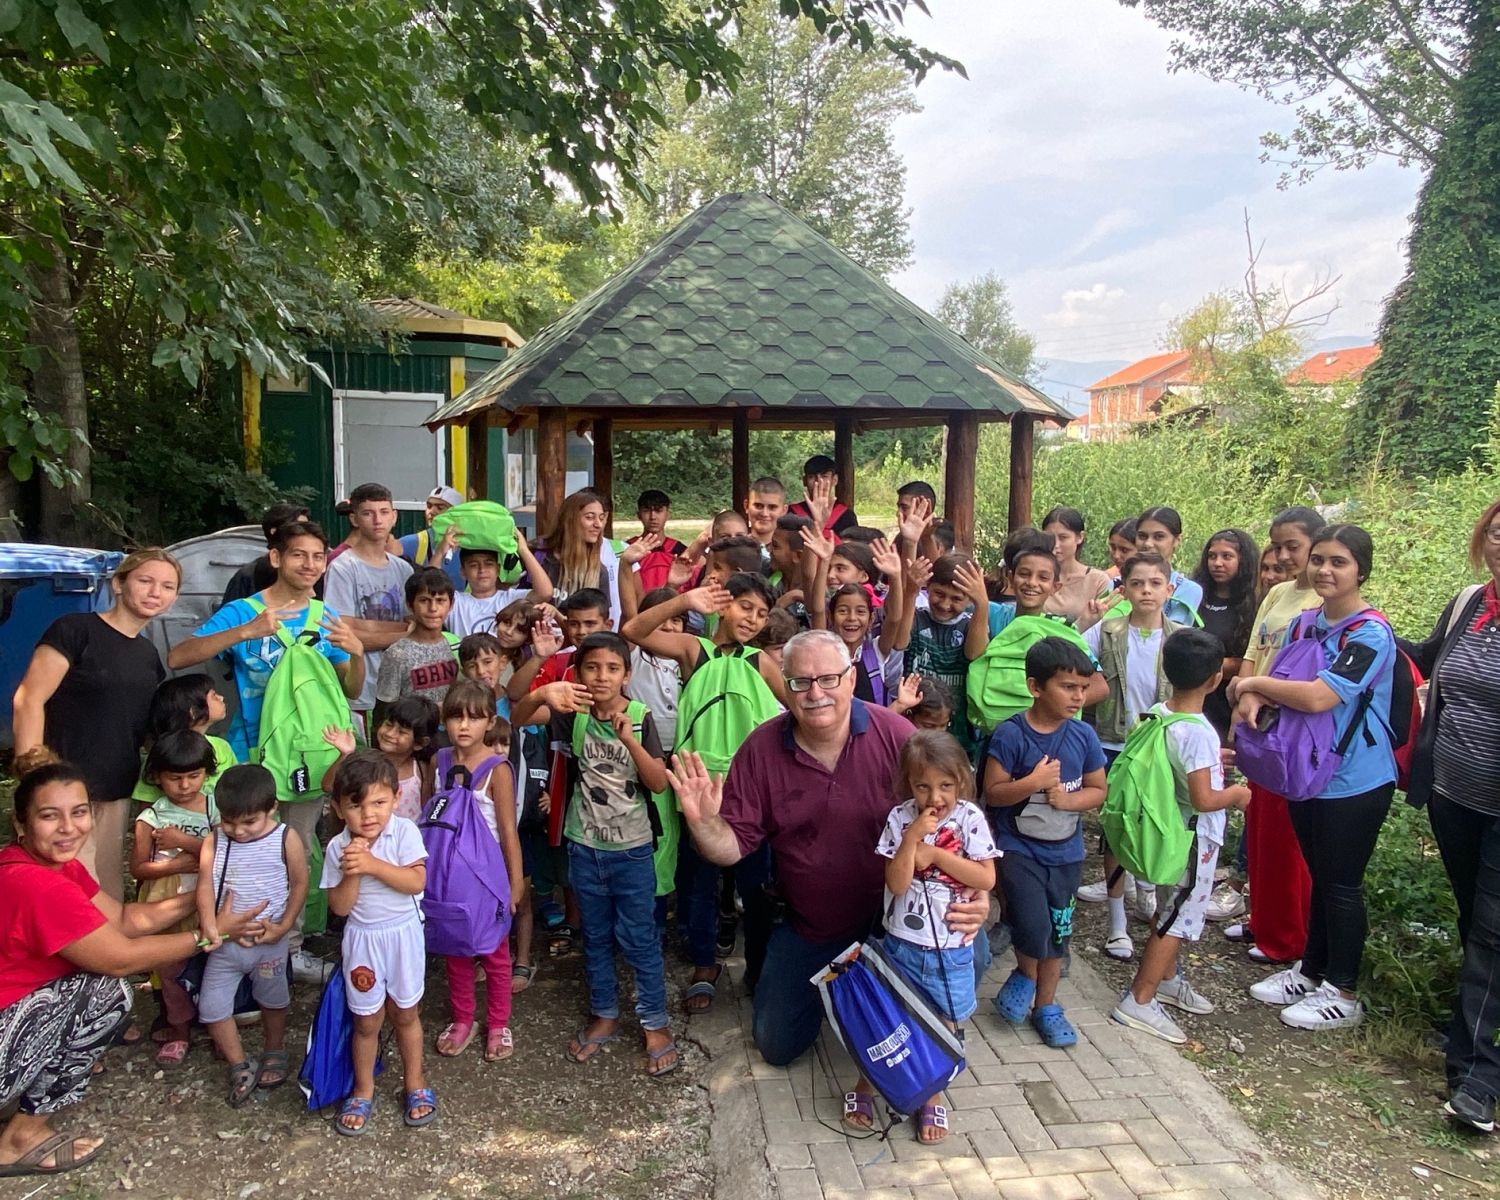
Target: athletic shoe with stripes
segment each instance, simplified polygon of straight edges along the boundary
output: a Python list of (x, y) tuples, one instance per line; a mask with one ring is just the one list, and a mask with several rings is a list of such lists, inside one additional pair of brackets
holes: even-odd
[(1327, 1030), (1351, 1028), (1360, 1024), (1364, 1018), (1364, 1007), (1360, 1001), (1344, 997), (1337, 987), (1326, 981), (1299, 1001), (1283, 1009), (1279, 1015), (1283, 1023), (1294, 1028), (1309, 1030)]
[(1317, 988), (1318, 984), (1300, 972), (1301, 960), (1291, 967), (1276, 973), (1250, 986), (1248, 990), (1251, 997), (1265, 1004), (1281, 1007), (1295, 1004)]
[(1158, 987), (1155, 997), (1161, 1004), (1170, 1005), (1186, 1013), (1197, 1015), (1208, 1015), (1216, 1010), (1213, 1002), (1197, 993), (1185, 976), (1181, 973), (1164, 981)]

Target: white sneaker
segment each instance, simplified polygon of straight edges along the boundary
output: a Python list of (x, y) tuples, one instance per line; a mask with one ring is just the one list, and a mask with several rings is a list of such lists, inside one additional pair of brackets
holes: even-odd
[(1187, 1043), (1188, 1037), (1166, 1012), (1158, 999), (1146, 1005), (1139, 1004), (1127, 989), (1110, 1014), (1112, 1020), (1127, 1027), (1141, 1031), (1171, 1043), (1180, 1045)]
[(1245, 915), (1248, 909), (1244, 896), (1240, 892), (1225, 884), (1217, 889), (1211, 898), (1205, 910), (1206, 919), (1215, 922), (1230, 921)]
[(1301, 959), (1290, 967), (1274, 974), (1250, 986), (1248, 990), (1251, 997), (1265, 1004), (1281, 1007), (1296, 1004), (1319, 986), (1312, 980), (1301, 973)]
[(304, 950), (300, 949), (291, 955), (291, 969), (293, 977), (297, 982), (322, 984), (332, 969), (328, 962)]
[(1082, 885), (1075, 892), (1076, 898), (1082, 902), (1094, 904), (1106, 902), (1108, 896), (1108, 887), (1107, 880), (1102, 879), (1094, 883)]
[(1196, 1015), (1208, 1015), (1215, 1011), (1215, 1003), (1197, 993), (1185, 976), (1180, 974), (1161, 983), (1156, 992), (1156, 1000), (1162, 1004), (1170, 1005), (1182, 1011)]
[(1281, 1021), (1291, 1027), (1309, 1030), (1329, 1030), (1355, 1027), (1363, 1021), (1365, 1013), (1364, 1007), (1360, 1001), (1344, 997), (1337, 987), (1325, 981), (1301, 1000), (1283, 1009), (1280, 1014)]

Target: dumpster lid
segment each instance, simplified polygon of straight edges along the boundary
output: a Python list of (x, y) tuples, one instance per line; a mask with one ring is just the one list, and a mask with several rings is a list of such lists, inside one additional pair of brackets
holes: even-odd
[(64, 575), (86, 577), (100, 581), (110, 576), (125, 556), (119, 551), (22, 543), (0, 543), (0, 578), (32, 578)]

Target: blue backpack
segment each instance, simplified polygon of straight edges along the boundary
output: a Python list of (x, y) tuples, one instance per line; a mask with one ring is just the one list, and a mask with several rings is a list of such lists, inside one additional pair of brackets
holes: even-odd
[[(336, 967), (329, 975), (308, 1033), (305, 1056), (297, 1078), (309, 1110), (315, 1112), (340, 1103), (351, 1094), (354, 1084), (352, 1053), (353, 1018), (348, 1009), (343, 972)], [(378, 1056), (373, 1074), (378, 1078), (384, 1066)]]
[(899, 1119), (914, 1114), (927, 1099), (943, 1089), (966, 1068), (962, 1037), (949, 1029), (942, 1018), (872, 941), (851, 946), (810, 980), (818, 989), (831, 1026), (859, 1069)]
[[(1372, 690), (1365, 691), (1341, 738), (1337, 733), (1336, 709), (1313, 714), (1286, 706), (1265, 706), (1255, 727), (1239, 721), (1235, 727), (1236, 767), (1252, 782), (1292, 802), (1320, 796), (1330, 784), (1355, 734), (1362, 729)], [(1314, 680), (1327, 664), (1325, 645), (1332, 639), (1341, 639), (1354, 626), (1370, 619), (1371, 610), (1364, 610), (1330, 626), (1321, 636), (1316, 633), (1317, 608), (1304, 611), (1291, 626), (1289, 641), (1276, 654), (1269, 673), (1270, 678), (1302, 682)]]
[[(459, 957), (478, 957), (494, 953), (511, 926), (511, 890), (506, 864), (498, 841), (491, 832), (474, 793), (495, 770), (507, 765), (504, 756), (490, 755), (475, 772), (454, 764), (451, 747), (438, 751), (436, 773), (443, 786), (429, 802), (418, 825), (428, 854), (422, 907), (428, 953)], [(497, 810), (497, 820), (514, 820), (514, 812)]]

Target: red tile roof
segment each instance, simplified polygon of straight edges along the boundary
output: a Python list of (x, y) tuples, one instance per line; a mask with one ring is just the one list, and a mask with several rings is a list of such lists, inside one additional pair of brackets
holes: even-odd
[(1312, 356), (1285, 376), (1285, 382), (1290, 385), (1325, 386), (1341, 382), (1360, 379), (1365, 371), (1381, 354), (1378, 343), (1335, 351), (1323, 352)]
[(1090, 385), (1086, 390), (1092, 392), (1120, 386), (1130, 386), (1144, 383), (1158, 376), (1170, 377), (1171, 373), (1189, 363), (1191, 356), (1187, 351), (1171, 351), (1142, 359)]

